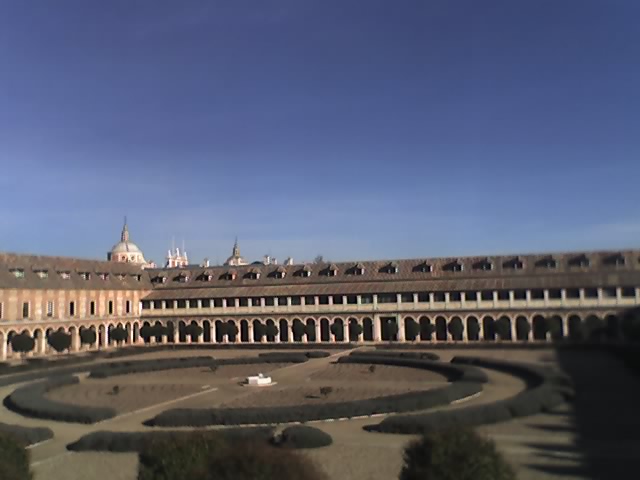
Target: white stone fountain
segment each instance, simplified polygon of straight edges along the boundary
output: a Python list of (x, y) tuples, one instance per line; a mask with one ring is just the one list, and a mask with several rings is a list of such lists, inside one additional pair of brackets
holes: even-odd
[(271, 377), (265, 376), (261, 373), (257, 374), (259, 375), (253, 376), (248, 376), (246, 379), (246, 386), (268, 386), (273, 384)]

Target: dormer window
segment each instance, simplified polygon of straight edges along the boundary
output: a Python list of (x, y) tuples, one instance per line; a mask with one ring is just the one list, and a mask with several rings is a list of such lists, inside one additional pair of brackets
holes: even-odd
[(174, 280), (180, 283), (186, 283), (189, 279), (189, 277), (187, 273), (182, 272), (176, 276)]
[(48, 270), (44, 269), (36, 269), (38, 270), (34, 270), (35, 274), (40, 278), (43, 279), (47, 279), (48, 277)]
[(335, 264), (331, 264), (321, 272), (323, 274), (322, 275), (330, 277), (336, 276), (338, 272), (338, 268)]
[(304, 266), (295, 272), (294, 271), (294, 276), (306, 277), (310, 277), (311, 275), (311, 267), (307, 265), (304, 265)]
[(90, 272), (79, 272), (80, 277), (84, 280), (90, 280), (91, 276)]
[(120, 274), (116, 274), (116, 277), (120, 280), (124, 280), (126, 277), (126, 275), (122, 273), (118, 273)]
[(608, 266), (618, 267), (626, 265), (625, 264), (625, 257), (620, 253), (616, 253), (618, 254), (609, 255), (605, 257), (602, 261), (603, 265)]
[(249, 270), (245, 276), (245, 278), (252, 280), (258, 280), (260, 277), (261, 273), (259, 269), (254, 267)]
[(206, 270), (199, 276), (199, 280), (208, 282), (212, 281), (213, 277), (213, 275), (212, 271), (208, 270)]
[(428, 273), (432, 272), (432, 265), (429, 264), (425, 261), (413, 267), (413, 271), (416, 272), (424, 273)]
[(71, 278), (71, 272), (69, 271), (61, 271), (59, 272), (58, 272), (61, 278), (67, 280)]
[(135, 281), (140, 282), (142, 277), (140, 274), (132, 274), (131, 276)]
[(382, 267), (381, 266), (380, 272), (390, 274), (397, 274), (398, 272), (398, 264), (394, 262), (390, 262), (390, 263)]
[(547, 256), (535, 262), (535, 267), (540, 268), (553, 269), (557, 268), (557, 262), (553, 257), (549, 256)]
[(509, 260), (508, 260), (503, 263), (503, 268), (506, 269), (519, 270), (523, 269), (524, 264), (523, 263), (519, 258), (520, 257), (515, 257)]
[(286, 275), (286, 269), (282, 266), (281, 266), (272, 272), (270, 276), (271, 276), (274, 278), (281, 279), (285, 277)]
[(472, 267), (474, 269), (472, 270), (490, 271), (493, 269), (493, 265), (487, 258), (484, 259), (474, 263)]
[(231, 281), (236, 279), (237, 275), (236, 271), (229, 271), (224, 273), (220, 276), (221, 281), (222, 280), (226, 280)]
[(101, 272), (99, 273), (98, 274), (99, 278), (105, 281), (109, 279), (109, 274), (107, 273)]
[(24, 278), (25, 273), (23, 268), (14, 268), (14, 269), (10, 269), (10, 272), (17, 278)]
[(350, 268), (346, 273), (352, 275), (363, 275), (365, 270), (364, 265), (361, 263), (357, 263), (357, 264)]
[(158, 275), (151, 279), (153, 284), (162, 283), (162, 284), (166, 283), (167, 277), (163, 275)]
[(444, 271), (455, 272), (459, 272), (463, 271), (463, 266), (459, 261), (455, 260), (444, 265), (443, 268)]
[(577, 267), (582, 268), (589, 267), (590, 263), (590, 262), (586, 255), (584, 254), (577, 256), (573, 257), (568, 260), (568, 265), (571, 267)]

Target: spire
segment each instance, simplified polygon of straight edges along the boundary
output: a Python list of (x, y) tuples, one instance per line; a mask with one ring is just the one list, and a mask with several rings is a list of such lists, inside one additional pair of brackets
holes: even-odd
[(240, 257), (240, 250), (238, 244), (238, 239), (236, 235), (234, 246), (233, 249), (233, 256), (236, 257)]
[(129, 240), (129, 233), (127, 223), (127, 218), (125, 215), (124, 219), (124, 223), (123, 228), (121, 234), (121, 241), (124, 242), (128, 242)]

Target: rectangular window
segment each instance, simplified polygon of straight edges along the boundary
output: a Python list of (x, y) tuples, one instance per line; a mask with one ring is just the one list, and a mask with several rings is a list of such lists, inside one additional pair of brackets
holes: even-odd
[(327, 296), (320, 296), (319, 299), (319, 304), (322, 305), (328, 305), (329, 303), (329, 297)]
[(129, 300), (127, 300), (125, 304), (125, 312), (126, 314), (130, 314), (131, 312), (131, 301)]
[(112, 300), (109, 300), (108, 305), (108, 313), (109, 315), (113, 315), (114, 311), (114, 307), (113, 302)]
[(540, 289), (535, 289), (531, 290), (531, 299), (534, 300), (540, 300), (544, 299), (544, 290)]
[(357, 296), (355, 295), (351, 295), (347, 296), (347, 304), (357, 304)]
[[(621, 296), (625, 298), (631, 298), (635, 297), (635, 287), (622, 287), (621, 292)], [(0, 311), (1, 309), (1, 303), (0, 305)], [(1, 315), (0, 313), (0, 317), (1, 319)]]
[(211, 306), (211, 300), (209, 299), (201, 299), (201, 308), (210, 308)]
[(481, 300), (484, 301), (493, 301), (493, 291), (483, 290), (485, 291), (481, 291)]
[(559, 289), (551, 289), (549, 290), (548, 291), (548, 295), (549, 299), (553, 299), (556, 300), (561, 299), (561, 290)]
[(151, 302), (149, 301), (144, 301), (143, 299), (142, 304), (142, 308), (143, 310), (147, 310), (150, 309), (151, 305)]
[(236, 306), (236, 299), (234, 298), (227, 298), (226, 300), (226, 304), (227, 308), (234, 307)]
[[(54, 302), (52, 301), (48, 301), (47, 304), (46, 313), (47, 317), (53, 317), (54, 313)], [(1, 314), (0, 317), (1, 319)], [(1, 311), (1, 307), (0, 309)]]
[(90, 314), (91, 316), (95, 315), (95, 305), (96, 307), (95, 301), (91, 301), (90, 304)]
[(361, 304), (372, 304), (373, 302), (373, 295), (367, 294), (365, 295), (361, 295)]
[(616, 298), (617, 296), (617, 292), (615, 287), (608, 287), (602, 289), (604, 299), (605, 298)]
[(242, 307), (248, 307), (249, 305), (249, 298), (245, 297), (241, 297), (240, 299), (239, 297), (239, 306)]
[(397, 295), (394, 293), (390, 294), (386, 293), (384, 294), (378, 294), (377, 297), (377, 302), (380, 304), (397, 303)]
[(526, 290), (518, 289), (519, 290), (514, 290), (514, 300), (526, 300)]
[(315, 297), (313, 296), (305, 296), (305, 305), (315, 305)]
[(259, 307), (261, 306), (261, 302), (259, 297), (257, 298), (252, 298), (251, 301), (251, 306), (254, 307)]
[(71, 317), (75, 316), (75, 302), (73, 301), (72, 300), (69, 304), (69, 316)]
[(593, 299), (598, 297), (598, 293), (596, 288), (585, 288), (584, 291), (584, 297), (587, 298)]
[(475, 291), (467, 291), (463, 294), (465, 294), (465, 301), (477, 301), (477, 292)]
[(223, 299), (217, 298), (215, 299), (214, 300), (214, 308), (222, 308), (223, 306)]
[(501, 301), (509, 301), (509, 291), (507, 290), (498, 290), (498, 300)]
[(461, 292), (454, 291), (449, 293), (449, 298), (451, 302), (457, 302), (461, 301)]
[(29, 303), (24, 301), (22, 311), (22, 316), (24, 319), (28, 319), (29, 317)]
[(401, 302), (404, 303), (412, 303), (414, 302), (414, 298), (413, 293), (405, 293), (401, 294)]
[(579, 289), (572, 288), (570, 289), (566, 289), (566, 298), (569, 299), (578, 299), (580, 298), (580, 294)]
[(294, 305), (301, 305), (301, 297), (299, 296), (292, 296), (291, 299), (291, 304)]
[(177, 308), (182, 309), (186, 308), (186, 300), (182, 299), (177, 301)]
[(273, 297), (265, 297), (265, 306), (274, 306), (275, 304), (275, 298)]
[(434, 292), (434, 302), (444, 302), (445, 300), (445, 293), (443, 292)]
[(333, 298), (333, 304), (338, 305), (344, 304), (343, 303), (343, 296), (341, 295), (334, 295)]
[(278, 297), (277, 299), (279, 307), (280, 306), (286, 306), (287, 304), (287, 297)]
[(153, 301), (154, 310), (155, 309), (162, 309), (163, 307), (163, 301), (159, 300), (155, 300), (157, 301)]
[(428, 292), (422, 292), (418, 293), (418, 302), (422, 303), (426, 303), (430, 302), (430, 297)]

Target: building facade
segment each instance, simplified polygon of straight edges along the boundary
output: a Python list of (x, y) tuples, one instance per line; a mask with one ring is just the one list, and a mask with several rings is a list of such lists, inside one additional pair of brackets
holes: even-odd
[[(172, 334), (146, 340), (150, 342), (356, 342), (412, 342), (543, 341), (584, 335), (585, 327), (604, 329), (611, 338), (619, 335), (619, 312), (640, 305), (640, 250), (380, 261), (275, 265), (237, 263), (221, 266), (182, 266), (178, 268), (142, 268), (146, 264), (137, 262), (99, 261), (0, 253), (0, 359), (12, 358), (11, 337), (24, 331), (36, 340), (35, 356), (52, 353), (45, 339), (51, 331), (62, 330), (72, 335), (72, 351), (113, 346), (109, 332), (118, 325), (127, 330), (126, 344), (142, 343), (140, 328), (158, 324), (172, 327)], [(95, 346), (81, 346), (79, 332), (86, 328), (95, 330), (98, 340)], [(202, 334), (196, 337), (185, 334), (185, 327), (194, 324), (201, 326)], [(236, 242), (232, 259), (241, 258)]]

